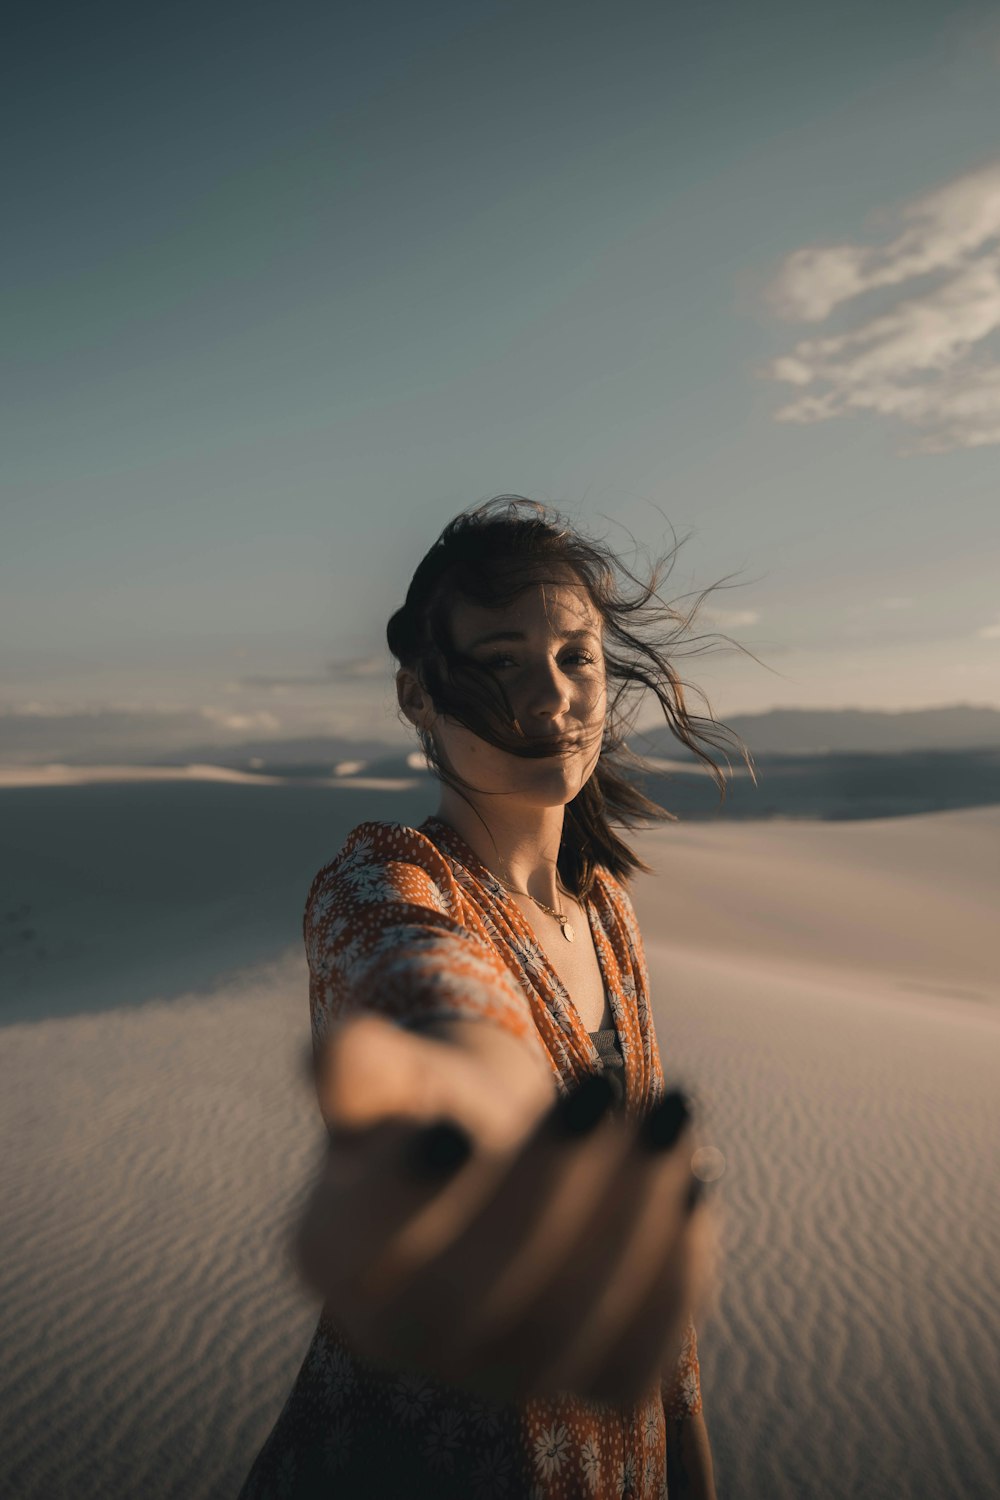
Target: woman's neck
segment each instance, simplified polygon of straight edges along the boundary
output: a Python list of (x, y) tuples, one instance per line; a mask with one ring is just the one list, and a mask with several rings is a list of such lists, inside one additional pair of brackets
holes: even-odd
[(500, 798), (492, 798), (489, 808), (479, 808), (482, 820), (468, 803), (447, 787), (442, 787), (437, 816), (456, 830), (490, 871), (518, 891), (527, 893), (550, 907), (558, 908), (562, 895), (558, 883), (557, 861), (564, 821), (564, 807), (502, 807)]

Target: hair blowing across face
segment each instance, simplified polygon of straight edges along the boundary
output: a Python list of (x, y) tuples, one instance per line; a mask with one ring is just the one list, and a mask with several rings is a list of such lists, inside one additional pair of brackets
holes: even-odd
[[(556, 513), (524, 497), (503, 495), (459, 513), (446, 527), (415, 570), (404, 604), (387, 623), (387, 645), (401, 667), (413, 670), (436, 710), (507, 753), (531, 758), (557, 753), (552, 745), (520, 735), (506, 692), (489, 668), (454, 650), (450, 626), (453, 607), (461, 599), (487, 608), (506, 606), (532, 584), (582, 585), (602, 620), (608, 699), (600, 757), (588, 782), (566, 807), (557, 869), (566, 888), (581, 900), (590, 893), (596, 865), (602, 865), (624, 881), (638, 871), (651, 872), (611, 826), (637, 828), (677, 817), (648, 798), (629, 775), (650, 770), (626, 742), (648, 691), (656, 696), (671, 733), (709, 767), (724, 802), (726, 778), (705, 747), (722, 752), (733, 748), (754, 775), (752, 757), (737, 734), (713, 718), (693, 716), (685, 704), (684, 686), (671, 663), (707, 590), (686, 615), (660, 599), (658, 589), (679, 548), (659, 560), (643, 585), (606, 545), (581, 536)], [(420, 743), (433, 773), (467, 800), (472, 787), (442, 762), (430, 731), (420, 730)]]

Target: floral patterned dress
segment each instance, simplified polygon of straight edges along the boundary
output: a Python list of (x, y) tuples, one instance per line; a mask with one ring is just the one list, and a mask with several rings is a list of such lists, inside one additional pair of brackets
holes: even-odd
[[(610, 1407), (563, 1395), (495, 1405), (438, 1381), (375, 1367), (354, 1352), (325, 1309), (291, 1393), (241, 1492), (240, 1500), (276, 1500), (280, 1497), (432, 1497), (439, 1500), (565, 1500), (586, 1497), (659, 1500), (666, 1496), (665, 1413), (681, 1417), (701, 1410), (696, 1336), (690, 1323), (677, 1369), (633, 1408)], [(565, 1094), (576, 1080), (602, 1068), (600, 1054), (518, 906), (455, 830), (434, 816), (417, 828), (367, 821), (353, 830), (335, 860), (318, 873), (309, 894), (304, 922), (314, 1043), (336, 1020), (365, 1006), (414, 1029), (431, 1019), (485, 1018), (542, 1050), (551, 1068), (555, 1092)], [(648, 977), (634, 911), (624, 886), (601, 867), (586, 908), (624, 1065), (623, 1112), (636, 1118), (663, 1094), (664, 1084), (650, 1007)]]

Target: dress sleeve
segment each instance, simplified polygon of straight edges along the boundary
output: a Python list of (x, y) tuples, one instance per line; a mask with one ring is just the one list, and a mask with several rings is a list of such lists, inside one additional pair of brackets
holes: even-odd
[(310, 977), (310, 1007), (314, 1046), (337, 1020), (368, 1009), (413, 1030), (430, 1021), (483, 1018), (540, 1047), (527, 996), (483, 930), (478, 931), (449, 865), (431, 841), (417, 831), (396, 824), (361, 824), (351, 833), (334, 861), (318, 873), (308, 896), (304, 919), (304, 937)]
[(661, 1387), (665, 1419), (682, 1420), (703, 1411), (700, 1383), (700, 1368), (697, 1349), (697, 1337), (693, 1323), (689, 1318), (677, 1366), (671, 1376), (664, 1376)]

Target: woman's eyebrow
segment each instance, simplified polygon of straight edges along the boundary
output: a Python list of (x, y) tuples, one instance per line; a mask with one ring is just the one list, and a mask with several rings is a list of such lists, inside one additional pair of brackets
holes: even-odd
[[(471, 650), (484, 645), (502, 641), (524, 641), (528, 639), (527, 635), (522, 631), (502, 630), (485, 635), (472, 642), (468, 649)], [(592, 636), (594, 632), (592, 628), (583, 628), (563, 633), (560, 638), (563, 642), (567, 641), (581, 639)]]

